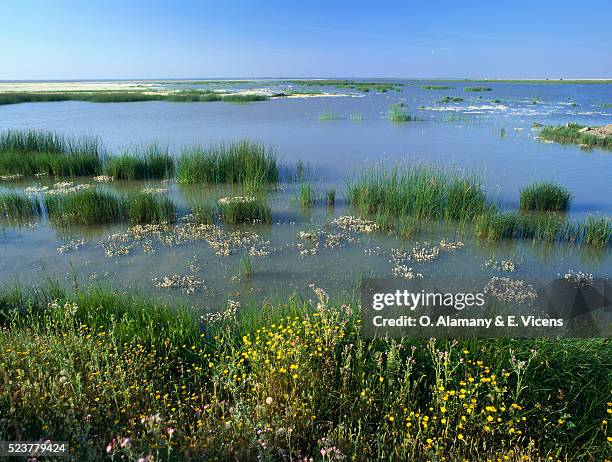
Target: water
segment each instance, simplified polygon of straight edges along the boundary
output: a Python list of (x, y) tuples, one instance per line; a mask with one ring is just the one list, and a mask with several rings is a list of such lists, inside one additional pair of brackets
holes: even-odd
[[(299, 160), (309, 164), (316, 189), (324, 192), (329, 186), (338, 189), (339, 202), (333, 211), (320, 204), (307, 214), (294, 203), (295, 184), (284, 184), (282, 190), (271, 194), (274, 225), (237, 227), (258, 232), (271, 254), (253, 257), (254, 275), (249, 279), (236, 277), (239, 260), (249, 249), (237, 247), (231, 256), (217, 256), (205, 240), (170, 247), (154, 242), (156, 253), (146, 253), (136, 244), (128, 255), (108, 258), (101, 245), (108, 235), (126, 230), (124, 225), (82, 229), (58, 230), (45, 221), (32, 228), (6, 228), (0, 238), (0, 282), (38, 282), (52, 276), (70, 283), (75, 276), (82, 283), (95, 280), (185, 299), (206, 309), (214, 309), (222, 299), (253, 294), (259, 297), (279, 296), (295, 292), (307, 294), (309, 283), (316, 283), (335, 293), (351, 291), (361, 276), (392, 276), (391, 249), (438, 244), (440, 239), (461, 240), (466, 246), (454, 252), (442, 252), (434, 262), (409, 264), (426, 276), (457, 273), (497, 275), (483, 264), (487, 259), (513, 259), (519, 268), (511, 277), (553, 277), (572, 268), (603, 276), (610, 275), (612, 260), (608, 253), (578, 247), (515, 241), (492, 245), (473, 239), (470, 230), (432, 228), (424, 230), (409, 241), (379, 234), (354, 234), (338, 248), (320, 247), (314, 256), (299, 256), (299, 230), (322, 228), (333, 235), (339, 232), (329, 221), (345, 213), (342, 192), (346, 175), (373, 163), (426, 162), (477, 172), (483, 179), (489, 196), (506, 208), (517, 208), (519, 188), (534, 180), (556, 180), (575, 194), (570, 217), (578, 220), (588, 213), (612, 214), (612, 152), (538, 142), (532, 123), (553, 124), (572, 122), (588, 125), (612, 123), (612, 109), (600, 105), (612, 102), (612, 85), (485, 83), (494, 91), (474, 93), (461, 90), (466, 86), (481, 86), (477, 83), (451, 83), (452, 90), (421, 90), (421, 82), (410, 82), (398, 92), (356, 94), (352, 96), (278, 99), (252, 104), (143, 102), (99, 104), (80, 102), (38, 103), (0, 106), (0, 129), (35, 128), (55, 130), (69, 134), (96, 134), (113, 153), (141, 143), (161, 142), (178, 152), (181, 146), (253, 138), (274, 146), (281, 160), (290, 166)], [(136, 182), (132, 184), (112, 183), (103, 186), (120, 190), (147, 186), (166, 187), (185, 216), (195, 195), (217, 198), (229, 192), (211, 188)], [(207, 288), (192, 294), (155, 288), (152, 279), (174, 274), (190, 275), (203, 280)], [(418, 116), (419, 121), (399, 124), (387, 120), (389, 105), (402, 102), (407, 113)], [(60, 254), (57, 248), (76, 238), (87, 241), (81, 248)], [(275, 82), (264, 84), (271, 93), (295, 87)], [(462, 103), (439, 104), (435, 102), (445, 96), (463, 96)], [(25, 187), (37, 182), (31, 180), (1, 183), (0, 187)], [(340, 120), (320, 121), (317, 116), (326, 111), (342, 116)], [(328, 93), (342, 93), (346, 90), (321, 87)], [(350, 114), (360, 114), (362, 121), (349, 120)], [(262, 87), (260, 82), (235, 87)]]

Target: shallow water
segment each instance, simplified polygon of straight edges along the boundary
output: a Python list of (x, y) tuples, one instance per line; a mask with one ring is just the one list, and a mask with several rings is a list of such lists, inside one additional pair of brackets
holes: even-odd
[[(299, 244), (311, 248), (298, 235), (301, 230), (322, 229), (338, 238), (339, 229), (328, 223), (346, 212), (341, 193), (346, 174), (375, 162), (429, 162), (479, 172), (490, 196), (509, 209), (518, 206), (518, 189), (534, 180), (556, 180), (575, 194), (570, 215), (575, 220), (590, 212), (612, 214), (612, 153), (599, 150), (585, 151), (578, 147), (539, 142), (531, 125), (573, 122), (589, 125), (612, 123), (612, 109), (599, 106), (612, 101), (612, 85), (450, 83), (452, 90), (422, 90), (422, 82), (411, 82), (399, 92), (371, 93), (342, 97), (276, 99), (252, 104), (147, 102), (101, 104), (78, 102), (40, 103), (0, 106), (0, 128), (43, 128), (74, 134), (98, 134), (110, 151), (117, 152), (129, 146), (155, 141), (169, 144), (175, 152), (183, 145), (224, 141), (247, 137), (274, 145), (281, 160), (289, 166), (300, 160), (309, 164), (316, 190), (337, 187), (339, 199), (334, 210), (320, 204), (309, 212), (301, 211), (294, 201), (296, 184), (283, 184), (281, 190), (270, 193), (274, 224), (227, 227), (226, 232), (237, 229), (256, 232), (270, 254), (252, 257), (254, 273), (251, 279), (236, 278), (239, 260), (249, 249), (238, 245), (229, 256), (216, 255), (209, 242), (201, 240), (169, 246), (149, 238), (146, 253), (141, 242), (133, 244), (127, 255), (107, 257), (103, 245), (109, 235), (124, 232), (126, 225), (82, 228), (57, 229), (45, 220), (32, 227), (6, 227), (0, 237), (0, 282), (37, 282), (51, 276), (72, 284), (74, 276), (81, 285), (96, 280), (175, 298), (184, 298), (206, 309), (216, 309), (220, 300), (254, 294), (259, 297), (280, 296), (298, 292), (310, 297), (308, 286), (312, 282), (335, 293), (352, 292), (361, 276), (393, 276), (392, 249), (438, 244), (441, 239), (462, 241), (466, 246), (452, 252), (441, 251), (436, 261), (407, 263), (425, 277), (455, 273), (505, 275), (483, 265), (487, 259), (515, 261), (518, 270), (508, 276), (552, 278), (573, 268), (606, 277), (612, 272), (610, 253), (572, 246), (514, 241), (491, 245), (473, 238), (472, 228), (458, 229), (432, 226), (408, 240), (382, 234), (342, 233), (339, 247), (328, 248), (322, 235), (316, 255), (300, 256)], [(189, 213), (189, 204), (203, 197), (218, 198), (232, 193), (231, 188), (185, 187), (157, 182), (111, 183), (101, 186), (120, 190), (167, 186), (183, 217)], [(175, 274), (195, 276), (207, 286), (194, 293), (156, 288), (152, 279)], [(389, 105), (403, 101), (407, 112), (419, 117), (420, 121), (398, 124), (387, 120)], [(0, 188), (17, 188), (53, 182), (46, 180), (1, 181)], [(56, 249), (78, 238), (86, 242), (79, 248), (61, 253)], [(492, 92), (472, 93), (462, 91), (463, 86), (492, 86)], [(464, 97), (463, 103), (436, 104), (446, 95)], [(320, 121), (317, 117), (328, 110), (340, 116), (342, 120)], [(287, 90), (287, 85), (267, 84), (274, 91)], [(349, 120), (349, 114), (361, 113), (362, 121)], [(344, 92), (324, 86), (326, 92)]]

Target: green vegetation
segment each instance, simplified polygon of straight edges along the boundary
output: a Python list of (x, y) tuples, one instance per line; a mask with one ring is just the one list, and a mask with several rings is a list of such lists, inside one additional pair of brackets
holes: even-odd
[(391, 121), (396, 122), (406, 122), (415, 120), (414, 117), (410, 116), (407, 112), (401, 109), (397, 108), (392, 108), (389, 112), (389, 117)]
[(469, 92), (479, 92), (492, 91), (492, 88), (488, 87), (476, 86), (474, 87), (466, 87), (465, 86), (464, 91)]
[(313, 206), (316, 200), (316, 194), (310, 182), (305, 182), (300, 185), (298, 196), (298, 202), (302, 208), (309, 208)]
[(445, 104), (446, 103), (459, 102), (463, 102), (464, 100), (463, 98), (459, 97), (454, 97), (446, 96), (440, 100), (436, 101), (437, 103), (441, 103)]
[(584, 242), (595, 247), (606, 247), (612, 245), (612, 220), (608, 217), (604, 217), (592, 215), (588, 215), (583, 226), (584, 238)]
[(116, 222), (125, 219), (125, 204), (117, 195), (99, 190), (91, 188), (62, 194), (52, 195), (46, 195), (44, 198), (44, 204), (47, 210), (50, 220), (54, 220), (65, 223), (79, 224), (86, 225)]
[(318, 120), (322, 121), (326, 121), (339, 120), (343, 118), (339, 115), (329, 111), (326, 111), (318, 115)]
[(0, 93), (0, 105), (39, 102), (78, 101), (83, 101), (95, 103), (115, 103), (158, 101), (179, 102), (210, 102), (219, 101), (237, 103), (243, 102), (264, 101), (270, 98), (264, 95), (248, 94), (221, 93), (210, 90), (183, 90), (167, 93), (130, 91), (96, 91), (92, 92), (86, 91), (46, 92), (10, 92)]
[(17, 220), (31, 218), (40, 215), (41, 211), (40, 204), (37, 200), (22, 193), (8, 192), (0, 193), (0, 219), (6, 219)]
[(328, 207), (332, 207), (335, 205), (336, 191), (335, 189), (328, 189), (326, 192), (326, 203)]
[(71, 138), (48, 131), (24, 130), (9, 130), (0, 134), (0, 174), (18, 174), (26, 176), (40, 174), (55, 176), (73, 176), (98, 174), (101, 168), (101, 147), (98, 139), (93, 137), (77, 137)]
[(483, 211), (485, 206), (485, 195), (481, 185), (477, 178), (448, 172), (438, 168), (426, 166), (417, 166), (413, 167), (396, 167), (389, 170), (382, 167), (369, 169), (347, 181), (347, 196), (349, 203), (364, 213), (373, 214), (386, 213), (394, 217), (407, 216), (414, 216), (421, 219), (449, 219), (465, 221), (472, 219)]
[(212, 224), (214, 220), (216, 206), (211, 202), (206, 202), (204, 203), (200, 203), (192, 207), (192, 211), (194, 216), (195, 222), (198, 224), (203, 224), (208, 225)]
[(413, 216), (401, 216), (399, 222), (398, 231), (399, 229), (399, 235), (404, 238), (411, 238), (415, 236), (421, 229), (421, 225), (420, 221)]
[(358, 113), (351, 113), (349, 116), (349, 120), (354, 121), (361, 121), (363, 120), (363, 116), (362, 114), (357, 112)]
[(530, 210), (541, 211), (565, 211), (569, 210), (572, 198), (571, 194), (567, 189), (562, 186), (552, 182), (543, 182), (539, 183), (533, 183), (520, 190), (520, 209), (526, 211)]
[(539, 138), (545, 140), (568, 144), (577, 144), (589, 147), (597, 147), (607, 149), (612, 149), (612, 136), (601, 136), (592, 134), (588, 132), (579, 132), (586, 127), (576, 124), (566, 124), (568, 125), (556, 126), (546, 126), (540, 131)]
[(141, 192), (139, 193), (133, 193), (127, 196), (125, 200), (125, 207), (128, 220), (132, 223), (140, 224), (153, 223), (174, 223), (176, 211), (173, 203), (168, 197), (163, 194)]
[(177, 179), (179, 183), (237, 183), (263, 186), (279, 181), (279, 170), (275, 154), (261, 143), (247, 140), (242, 140), (228, 145), (224, 144), (218, 145), (205, 149), (201, 147), (193, 147), (182, 152), (177, 162)]
[(238, 196), (234, 197), (228, 197), (220, 199), (218, 203), (220, 214), (225, 223), (229, 224), (252, 223), (271, 223), (271, 211), (268, 203), (266, 199), (262, 197), (248, 196)]
[(103, 170), (105, 175), (111, 176), (115, 179), (130, 180), (134, 180), (160, 178), (169, 178), (173, 175), (174, 169), (174, 162), (167, 149), (155, 144), (149, 146), (140, 148), (134, 153), (128, 153), (118, 156), (109, 157), (105, 159)]
[(350, 80), (326, 80), (288, 80), (286, 83), (297, 85), (312, 87), (313, 86), (320, 87), (331, 86), (340, 89), (348, 89), (363, 92), (377, 91), (380, 92), (385, 93), (391, 90), (400, 91), (400, 88), (405, 84), (399, 83), (377, 82), (362, 82)]
[(122, 196), (92, 188), (60, 194), (46, 195), (44, 201), (50, 220), (65, 223), (87, 225), (118, 222), (126, 220), (132, 223), (173, 223), (175, 218), (175, 208), (173, 203), (165, 196), (161, 194), (139, 193), (133, 193), (127, 196)]
[(444, 85), (421, 85), (421, 88), (425, 90), (447, 90), (452, 89), (452, 87)]
[(319, 289), (316, 302), (310, 304), (297, 297), (283, 304), (248, 304), (201, 322), (197, 311), (185, 306), (169, 306), (131, 294), (96, 288), (82, 289), (71, 295), (52, 284), (43, 288), (1, 290), (0, 295), (0, 410), (4, 419), (0, 431), (2, 440), (70, 440), (73, 460), (133, 460), (150, 455), (157, 460), (235, 460), (273, 460), (313, 456), (314, 460), (498, 460), (605, 460), (610, 449), (602, 421), (609, 418), (611, 342), (605, 339), (461, 339), (457, 340), (367, 338), (362, 335), (355, 303), (330, 301)]
[(238, 275), (243, 278), (250, 279), (253, 275), (253, 265), (251, 257), (247, 254), (248, 255), (243, 255), (240, 259), (238, 266)]

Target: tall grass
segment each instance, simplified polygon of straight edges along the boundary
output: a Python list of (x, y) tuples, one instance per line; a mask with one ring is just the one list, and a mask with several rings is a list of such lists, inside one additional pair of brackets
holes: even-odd
[(578, 144), (590, 147), (598, 147), (606, 149), (612, 149), (612, 136), (596, 136), (587, 132), (580, 132), (581, 129), (585, 128), (584, 126), (576, 124), (566, 124), (568, 125), (556, 126), (546, 126), (540, 131), (539, 138), (545, 140), (553, 141), (566, 144)]
[(85, 136), (79, 137), (69, 137), (48, 131), (26, 130), (9, 130), (0, 134), (0, 174), (19, 174), (27, 176), (39, 173), (55, 176), (74, 176), (99, 174), (101, 168), (102, 149), (98, 138)]
[(396, 107), (393, 107), (389, 112), (389, 119), (394, 122), (406, 122), (416, 120), (411, 116), (405, 111)]
[(133, 153), (126, 152), (122, 155), (118, 156), (109, 157), (105, 159), (103, 170), (105, 175), (111, 176), (116, 179), (131, 180), (158, 178), (168, 178), (172, 176), (174, 171), (174, 162), (167, 149), (158, 145), (155, 144), (144, 147), (140, 147)]
[(260, 196), (237, 196), (219, 199), (218, 204), (220, 214), (225, 223), (230, 224), (253, 223), (271, 223), (271, 210), (266, 199)]
[(335, 203), (336, 195), (336, 190), (332, 188), (333, 189), (328, 189), (326, 192), (326, 203), (328, 207), (334, 207)]
[(41, 209), (40, 205), (37, 199), (26, 195), (22, 193), (8, 192), (6, 193), (0, 193), (0, 218), (17, 219), (30, 218), (40, 215)]
[(421, 88), (425, 90), (445, 90), (452, 89), (452, 87), (444, 85), (421, 85)]
[(125, 204), (123, 200), (114, 194), (96, 189), (86, 189), (82, 190), (63, 194), (45, 196), (44, 203), (50, 219), (66, 223), (81, 224), (85, 225), (115, 222), (123, 220), (125, 216)]
[(279, 168), (274, 152), (260, 143), (247, 140), (243, 140), (234, 143), (217, 145), (206, 149), (201, 147), (193, 147), (182, 152), (177, 162), (177, 180), (181, 183), (248, 183), (262, 185), (279, 182)]
[(488, 87), (478, 86), (474, 86), (476, 87), (466, 87), (465, 86), (464, 91), (469, 92), (485, 92), (492, 91), (492, 88)]
[(612, 220), (608, 217), (601, 217), (592, 215), (588, 215), (582, 227), (584, 234), (584, 242), (595, 247), (606, 247), (612, 245)]
[(322, 121), (326, 121), (339, 120), (343, 118), (341, 116), (330, 111), (326, 111), (318, 115), (318, 120)]
[(565, 211), (569, 210), (572, 198), (571, 193), (564, 187), (553, 182), (536, 182), (524, 187), (520, 192), (520, 210), (553, 211)]
[(172, 201), (166, 196), (162, 194), (154, 194), (141, 192), (128, 195), (125, 201), (126, 214), (129, 221), (133, 223), (143, 224), (144, 223), (173, 223), (175, 220), (176, 209)]
[(300, 185), (300, 188), (298, 194), (298, 202), (302, 208), (309, 208), (313, 206), (315, 202), (316, 198), (316, 194), (313, 188), (311, 183), (305, 182)]
[(611, 343), (604, 339), (416, 339), (368, 338), (363, 336), (352, 300), (329, 301), (320, 291), (316, 302), (308, 303), (297, 297), (278, 305), (243, 302), (239, 309), (201, 320), (192, 308), (155, 302), (131, 292), (119, 293), (110, 289), (84, 288), (71, 295), (54, 284), (41, 288), (4, 288), (0, 293), (0, 363), (0, 408), (3, 418), (0, 435), (3, 440), (70, 440), (73, 460), (131, 460), (153, 453), (155, 460), (181, 460), (186, 457), (208, 460), (238, 460), (278, 460), (315, 455), (315, 460), (409, 461), (444, 460), (605, 460), (610, 450), (602, 420), (608, 419)]
[(485, 206), (485, 195), (478, 179), (473, 176), (465, 176), (438, 168), (427, 166), (413, 166), (415, 167), (372, 168), (347, 180), (347, 197), (349, 202), (362, 212), (370, 214), (387, 213), (392, 216), (413, 216), (423, 219), (435, 218), (439, 219), (470, 220), (482, 212)]

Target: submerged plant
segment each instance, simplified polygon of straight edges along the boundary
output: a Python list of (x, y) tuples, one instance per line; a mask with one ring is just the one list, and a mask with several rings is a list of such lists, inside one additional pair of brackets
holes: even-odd
[(536, 182), (524, 187), (520, 192), (520, 210), (550, 211), (565, 211), (569, 210), (572, 198), (571, 193), (564, 187), (553, 182)]

